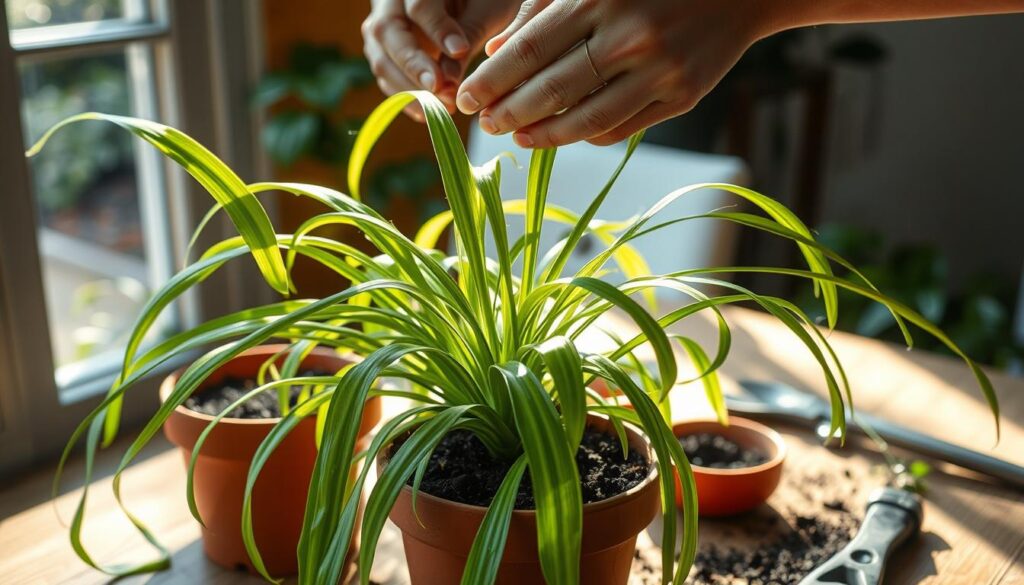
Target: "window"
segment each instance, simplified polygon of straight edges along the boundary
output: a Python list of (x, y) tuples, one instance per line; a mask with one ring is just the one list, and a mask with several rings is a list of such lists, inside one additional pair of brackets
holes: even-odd
[[(22, 153), (53, 124), (72, 114), (95, 111), (154, 119), (178, 126), (238, 164), (247, 154), (231, 138), (247, 139), (247, 130), (238, 126), (239, 115), (217, 117), (219, 112), (247, 111), (244, 102), (232, 108), (224, 101), (244, 99), (246, 79), (228, 76), (226, 82), (214, 76), (225, 53), (237, 62), (219, 70), (244, 71), (249, 40), (236, 24), (217, 33), (216, 23), (245, 21), (248, 3), (168, 2), (161, 0), (6, 0), (0, 24), (0, 65), (0, 167), (4, 192), (0, 194), (0, 407), (0, 469), (53, 451), (65, 440), (74, 423), (98, 402), (119, 368), (124, 341), (144, 301), (180, 266), (188, 229), (212, 201), (153, 150), (117, 127), (101, 122), (83, 122), (61, 130), (38, 156), (27, 162)], [(192, 299), (173, 309), (155, 329), (157, 338), (196, 320), (200, 314), (232, 309), (247, 299)], [(137, 408), (150, 410), (155, 403), (156, 378), (132, 393), (145, 397)]]
[[(49, 331), (57, 387), (65, 400), (94, 380), (105, 378), (116, 365), (124, 338), (152, 288), (167, 279), (172, 264), (171, 245), (166, 223), (160, 219), (171, 215), (166, 182), (153, 152), (113, 125), (97, 122), (70, 126), (57, 135), (44, 151), (29, 162)], [(146, 44), (137, 43), (84, 55), (27, 57), (19, 62), (22, 122), (27, 147), (53, 124), (70, 115), (90, 111), (158, 118), (153, 83), (152, 53)], [(178, 323), (172, 318), (163, 327), (173, 329)]]

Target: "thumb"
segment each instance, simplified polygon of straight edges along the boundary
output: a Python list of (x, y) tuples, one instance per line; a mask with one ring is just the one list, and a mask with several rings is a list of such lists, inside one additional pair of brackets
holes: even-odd
[(553, 0), (525, 0), (521, 5), (517, 14), (511, 23), (503, 30), (488, 41), (485, 46), (485, 51), (488, 56), (492, 56), (498, 49), (506, 43), (509, 38), (553, 2)]

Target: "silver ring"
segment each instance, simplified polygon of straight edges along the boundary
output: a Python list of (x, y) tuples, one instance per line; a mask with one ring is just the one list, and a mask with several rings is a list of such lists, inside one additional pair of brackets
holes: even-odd
[(607, 82), (599, 72), (596, 67), (591, 55), (589, 48), (589, 38), (584, 40), (584, 44), (586, 57), (592, 71), (597, 78), (601, 83), (602, 87), (606, 86)]

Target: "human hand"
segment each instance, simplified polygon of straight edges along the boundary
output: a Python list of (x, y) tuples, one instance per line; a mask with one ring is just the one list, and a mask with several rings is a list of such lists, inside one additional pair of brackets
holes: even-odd
[(581, 140), (608, 145), (661, 121), (691, 110), (722, 78), (752, 43), (773, 31), (764, 3), (739, 0), (527, 0), (509, 27), (488, 42), (485, 49), (490, 57), (459, 88), (456, 103), (464, 114), (480, 112), (480, 128), (492, 134), (514, 133), (514, 140), (521, 146), (537, 148), (564, 145)]
[[(455, 93), (470, 59), (480, 51), (485, 40), (497, 33), (510, 22), (519, 4), (518, 0), (373, 0), (370, 14), (362, 24), (364, 51), (381, 90), (388, 96), (406, 90), (423, 89), (435, 93), (452, 113), (455, 109)], [(422, 121), (422, 112), (418, 106), (412, 105), (405, 110), (412, 118)]]

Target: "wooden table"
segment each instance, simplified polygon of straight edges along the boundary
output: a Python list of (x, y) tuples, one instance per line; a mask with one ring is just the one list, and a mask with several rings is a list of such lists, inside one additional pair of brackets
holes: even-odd
[[(992, 374), (1003, 409), (1003, 439), (995, 448), (992, 420), (967, 369), (955, 360), (835, 332), (831, 338), (850, 375), (858, 408), (1024, 465), (1024, 379)], [(961, 470), (942, 467), (930, 476), (922, 535), (899, 553), (892, 563), (888, 583), (1024, 584), (1024, 495), (990, 483)], [(79, 486), (69, 485), (53, 506), (48, 498), (52, 469), (42, 469), (0, 489), (0, 583), (106, 583), (105, 576), (89, 569), (75, 557), (54, 509), (66, 520), (77, 502)], [(160, 438), (150, 446), (141, 461), (127, 472), (123, 481), (128, 503), (175, 553), (171, 571), (132, 578), (125, 582), (255, 584), (260, 580), (214, 567), (202, 557), (198, 528), (188, 514), (183, 495), (184, 473), (180, 455)], [(871, 470), (881, 459), (864, 444), (852, 441), (840, 452), (824, 448), (812, 434), (795, 428), (780, 428), (790, 448), (784, 486), (756, 515), (730, 521), (702, 521), (702, 547), (728, 541), (736, 524), (802, 504), (795, 500), (803, 473), (829, 474), (842, 478), (852, 498), (859, 501), (878, 480)], [(726, 313), (733, 330), (733, 352), (723, 372), (726, 392), (737, 391), (736, 381), (747, 378), (778, 380), (823, 393), (824, 383), (809, 354), (792, 335), (760, 313), (733, 308)], [(99, 462), (100, 472), (91, 491), (87, 533), (92, 552), (105, 562), (144, 558), (152, 552), (131, 530), (114, 505), (108, 475), (119, 453), (107, 453)], [(382, 539), (374, 570), (374, 580), (387, 585), (407, 584), (399, 537), (389, 525)], [(673, 396), (678, 418), (704, 416), (708, 412), (699, 387), (682, 387)], [(712, 348), (716, 332), (709, 318), (698, 316), (679, 328)], [(640, 551), (645, 558), (656, 557), (649, 534), (641, 534)], [(68, 478), (77, 478), (82, 462), (73, 462)]]

